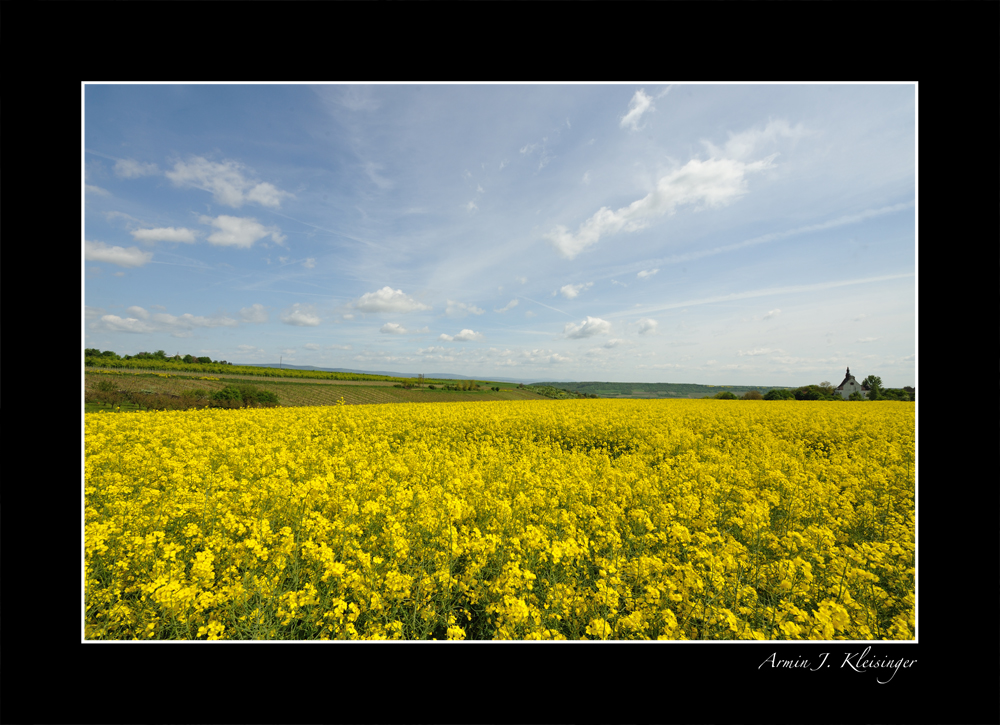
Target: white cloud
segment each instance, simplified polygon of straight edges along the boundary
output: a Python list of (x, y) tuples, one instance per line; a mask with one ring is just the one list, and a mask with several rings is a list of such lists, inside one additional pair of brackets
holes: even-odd
[(85, 241), (85, 260), (111, 263), (124, 267), (140, 267), (150, 262), (153, 256), (151, 252), (144, 252), (135, 247), (124, 248), (119, 246), (110, 246), (101, 242)]
[(624, 339), (614, 338), (609, 340), (603, 344), (603, 347), (610, 349), (615, 347), (624, 342)]
[(186, 228), (177, 229), (172, 227), (166, 228), (141, 229), (130, 232), (134, 239), (138, 241), (151, 242), (159, 241), (192, 243), (196, 241), (196, 233)]
[(781, 309), (775, 309), (770, 311), (765, 315), (764, 315), (763, 319), (767, 319), (776, 317), (781, 314)]
[(228, 160), (221, 163), (211, 162), (202, 157), (194, 157), (189, 162), (177, 161), (173, 171), (166, 172), (166, 176), (177, 186), (198, 188), (212, 193), (217, 202), (238, 208), (246, 201), (252, 201), (270, 207), (279, 208), (282, 197), (294, 195), (281, 191), (269, 183), (258, 183), (246, 179), (242, 170), (246, 168), (237, 162)]
[(117, 175), (124, 178), (133, 178), (156, 174), (160, 171), (155, 163), (141, 163), (131, 159), (123, 159), (116, 162), (114, 170)]
[(163, 328), (174, 330), (188, 330), (198, 327), (211, 328), (225, 326), (238, 326), (238, 321), (222, 316), (211, 317), (197, 316), (187, 313), (177, 316), (166, 313), (152, 314), (153, 321)]
[(502, 313), (507, 311), (511, 309), (519, 304), (519, 300), (515, 298), (510, 301), (505, 307), (498, 309), (493, 309), (497, 313)]
[(302, 262), (302, 266), (306, 268), (314, 268), (316, 264), (315, 258), (308, 258)]
[(868, 337), (864, 338), (860, 338), (856, 341), (860, 343), (865, 343), (877, 341), (877, 340), (881, 338), (875, 337)]
[(647, 318), (639, 321), (639, 335), (652, 334), (656, 332), (659, 323), (655, 320)]
[(731, 132), (723, 150), (706, 140), (701, 141), (713, 158), (723, 156), (735, 159), (744, 159), (750, 157), (758, 147), (765, 145), (772, 145), (780, 137), (789, 138), (795, 140), (809, 133), (799, 124), (792, 128), (786, 119), (770, 120), (765, 128), (760, 130), (751, 128), (736, 134)]
[(744, 352), (741, 350), (736, 354), (739, 356), (751, 356), (777, 354), (783, 354), (786, 352), (780, 349), (762, 348), (758, 348)]
[(749, 163), (727, 158), (711, 158), (706, 161), (693, 159), (684, 166), (661, 178), (654, 189), (647, 196), (615, 211), (604, 206), (582, 224), (574, 235), (564, 225), (557, 225), (544, 236), (566, 259), (572, 259), (585, 249), (597, 243), (601, 237), (623, 231), (632, 232), (646, 228), (657, 218), (666, 214), (672, 215), (678, 206), (692, 204), (697, 212), (705, 207), (722, 207), (734, 201), (747, 192), (746, 174), (771, 168), (776, 153), (761, 160)]
[(650, 277), (658, 273), (659, 268), (651, 270), (644, 270), (637, 273), (637, 278), (641, 279)]
[(652, 97), (645, 94), (644, 89), (636, 91), (629, 103), (629, 111), (620, 119), (620, 128), (630, 127), (634, 131), (640, 130), (638, 125), (642, 115), (646, 112), (654, 110), (652, 103)]
[(296, 303), (281, 315), (281, 321), (285, 324), (296, 326), (318, 326), (321, 322), (320, 318), (316, 315), (311, 305), (303, 305), (300, 303)]
[(253, 218), (243, 218), (221, 215), (213, 219), (202, 214), (199, 218), (200, 223), (211, 225), (219, 230), (206, 238), (208, 242), (217, 246), (233, 246), (241, 248), (250, 248), (257, 240), (270, 235), (273, 241), (279, 244), (283, 243), (286, 238), (280, 231), (277, 226), (265, 227)]
[(94, 185), (86, 184), (85, 189), (87, 193), (92, 193), (97, 194), (103, 196), (111, 196), (110, 192), (100, 187)]
[(304, 347), (309, 350), (318, 351), (321, 349), (319, 345), (314, 343), (308, 343), (304, 345)]
[(107, 330), (115, 332), (121, 332), (140, 333), (151, 332), (154, 328), (145, 322), (135, 318), (122, 318), (115, 315), (105, 315), (100, 318), (101, 324), (100, 326)]
[(520, 277), (515, 277), (516, 280), (522, 284), (522, 285), (527, 283), (527, 278), (523, 276), (518, 276)]
[(588, 316), (586, 320), (579, 324), (568, 323), (564, 329), (564, 333), (567, 337), (576, 339), (590, 337), (597, 334), (609, 334), (611, 330), (611, 324), (604, 320)]
[(380, 332), (384, 334), (407, 334), (408, 331), (400, 325), (396, 323), (387, 323), (380, 328)]
[(534, 349), (536, 350), (522, 351), (520, 356), (527, 364), (548, 364), (564, 362), (571, 362), (571, 358), (566, 357), (551, 351)]
[(589, 171), (585, 172), (581, 180), (581, 182), (585, 184), (589, 184), (590, 182), (590, 176)]
[(484, 310), (475, 306), (455, 301), (449, 299), (447, 302), (446, 315), (452, 317), (463, 317), (470, 313), (478, 315), (484, 314)]
[(474, 201), (469, 201), (467, 205), (466, 204), (466, 209), (471, 212), (474, 211), (478, 210), (478, 208)]
[(327, 349), (332, 349), (349, 350), (353, 349), (351, 345), (339, 345), (335, 344), (327, 346)]
[(594, 283), (590, 282), (585, 284), (571, 285), (565, 285), (558, 291), (567, 299), (572, 299), (578, 296), (580, 292), (593, 286)]
[(445, 341), (475, 341), (482, 340), (483, 336), (482, 334), (469, 329), (463, 329), (461, 332), (454, 336), (444, 334), (440, 335), (439, 339)]
[(525, 317), (530, 318), (536, 317), (536, 313), (531, 310), (527, 310), (525, 313)]
[(388, 285), (379, 290), (362, 295), (354, 304), (354, 308), (366, 312), (379, 312), (406, 313), (432, 309), (431, 307), (418, 302), (399, 290), (392, 290)]
[(145, 333), (150, 332), (167, 332), (177, 337), (189, 336), (191, 330), (195, 328), (211, 328), (225, 326), (238, 326), (238, 321), (221, 315), (212, 317), (196, 316), (189, 313), (177, 316), (166, 313), (157, 313), (151, 314), (141, 307), (133, 306), (126, 310), (131, 316), (124, 318), (114, 315), (103, 315), (95, 326), (108, 331), (117, 332)]
[(268, 321), (268, 314), (263, 305), (256, 303), (248, 308), (241, 308), (240, 313), (241, 317), (244, 321), (254, 323), (263, 323)]

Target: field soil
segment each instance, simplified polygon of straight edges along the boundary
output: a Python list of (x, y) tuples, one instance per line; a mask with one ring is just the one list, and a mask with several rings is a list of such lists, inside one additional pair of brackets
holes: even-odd
[(393, 383), (378, 381), (276, 381), (272, 379), (249, 376), (233, 376), (211, 375), (221, 380), (201, 380), (196, 378), (209, 376), (202, 374), (173, 374), (167, 377), (147, 373), (118, 375), (85, 371), (85, 389), (89, 390), (101, 380), (112, 380), (123, 390), (141, 391), (179, 396), (185, 390), (203, 389), (210, 395), (236, 380), (251, 384), (262, 390), (271, 391), (277, 395), (282, 406), (315, 406), (336, 405), (341, 397), (348, 405), (411, 402), (530, 400), (546, 399), (536, 393), (511, 386), (497, 392), (486, 389), (478, 391), (447, 391), (424, 388), (396, 388)]

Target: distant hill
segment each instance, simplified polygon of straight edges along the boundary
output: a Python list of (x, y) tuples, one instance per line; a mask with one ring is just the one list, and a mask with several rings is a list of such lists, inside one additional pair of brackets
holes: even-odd
[(764, 394), (775, 388), (784, 389), (788, 386), (716, 385), (709, 385), (686, 383), (626, 383), (604, 382), (551, 382), (549, 386), (585, 395), (595, 394), (600, 397), (687, 398), (711, 397), (723, 391), (728, 391), (740, 396), (749, 391), (753, 390)]
[[(418, 373), (404, 373), (336, 368), (327, 368), (312, 366), (301, 366), (288, 364), (236, 363), (244, 365), (257, 367), (284, 368), (302, 370), (350, 373), (372, 375), (380, 375), (393, 377), (414, 378), (418, 377)], [(486, 377), (480, 376), (460, 375), (448, 373), (424, 373), (424, 377), (430, 379), (484, 380), (503, 382), (528, 384), (538, 382), (553, 382), (553, 379), (537, 378), (514, 378), (490, 376)]]

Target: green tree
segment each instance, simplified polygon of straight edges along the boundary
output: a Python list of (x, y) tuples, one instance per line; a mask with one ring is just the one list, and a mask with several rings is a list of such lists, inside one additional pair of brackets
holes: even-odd
[(748, 400), (762, 400), (763, 398), (760, 392), (753, 390), (745, 392), (741, 399)]
[(795, 399), (795, 395), (794, 391), (786, 389), (773, 389), (764, 394), (764, 400), (786, 400)]
[(736, 395), (729, 391), (723, 391), (713, 396), (716, 399), (720, 399), (733, 400), (738, 399)]
[(881, 378), (874, 375), (868, 375), (862, 382), (862, 386), (867, 386), (869, 390), (868, 396), (869, 400), (877, 400), (884, 396), (881, 395), (883, 388)]

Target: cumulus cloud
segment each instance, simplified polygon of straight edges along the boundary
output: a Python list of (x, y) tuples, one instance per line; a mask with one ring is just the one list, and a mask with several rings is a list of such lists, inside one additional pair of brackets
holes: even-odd
[(150, 313), (140, 306), (131, 306), (126, 311), (131, 316), (123, 318), (115, 315), (103, 315), (95, 325), (99, 328), (114, 332), (146, 333), (151, 332), (167, 332), (177, 337), (189, 336), (191, 330), (195, 328), (209, 328), (225, 326), (238, 326), (239, 322), (223, 315), (218, 315), (211, 317), (193, 315), (189, 313), (177, 316), (166, 313)]
[(149, 252), (144, 252), (135, 247), (124, 248), (119, 246), (110, 246), (101, 242), (85, 241), (85, 260), (111, 263), (124, 267), (140, 267), (151, 261), (153, 255)]
[(658, 273), (659, 268), (651, 270), (644, 270), (637, 273), (637, 278), (642, 279), (650, 277)]
[(655, 320), (647, 318), (639, 321), (639, 334), (642, 335), (655, 333), (659, 323)]
[(461, 332), (454, 336), (443, 334), (438, 338), (443, 341), (474, 341), (483, 340), (483, 335), (482, 334), (469, 329), (463, 329)]
[(143, 333), (153, 331), (153, 327), (147, 323), (138, 319), (130, 317), (126, 318), (122, 318), (115, 315), (105, 315), (100, 318), (101, 326), (104, 329), (115, 332)]
[(214, 218), (202, 215), (198, 218), (201, 223), (210, 225), (219, 230), (206, 237), (209, 243), (219, 246), (233, 246), (241, 248), (250, 248), (257, 240), (270, 235), (273, 241), (279, 244), (283, 243), (286, 238), (280, 231), (277, 226), (264, 227), (255, 218), (241, 218), (223, 215)]
[[(559, 289), (559, 293), (563, 295), (564, 298), (568, 299), (572, 299), (578, 296), (580, 292), (593, 286), (592, 282), (584, 284), (572, 285), (565, 285)], [(554, 296), (557, 293), (553, 293)]]
[(362, 295), (354, 304), (354, 308), (366, 312), (381, 312), (406, 313), (424, 310), (431, 310), (430, 306), (418, 302), (399, 290), (393, 290), (388, 285), (379, 290)]
[(314, 258), (308, 258), (302, 262), (302, 266), (306, 268), (310, 268), (310, 269), (315, 267), (316, 261)]
[(510, 301), (505, 307), (498, 309), (495, 308), (494, 311), (497, 313), (502, 313), (507, 311), (518, 305), (519, 300), (515, 298)]
[(639, 130), (639, 122), (643, 114), (649, 111), (655, 110), (652, 103), (652, 97), (645, 94), (644, 89), (636, 91), (629, 103), (629, 111), (620, 119), (620, 128), (630, 127), (634, 131)]
[(396, 323), (387, 323), (380, 328), (380, 332), (384, 334), (407, 334), (408, 331), (400, 325)]
[(588, 316), (585, 321), (578, 324), (568, 323), (564, 329), (564, 333), (567, 337), (575, 339), (590, 337), (599, 334), (609, 334), (611, 330), (611, 323), (601, 319)]
[(484, 310), (475, 306), (455, 301), (448, 299), (447, 304), (446, 315), (452, 317), (463, 317), (470, 313), (478, 315), (484, 314)]
[(156, 174), (160, 171), (155, 163), (143, 163), (130, 159), (123, 159), (116, 162), (114, 170), (117, 175), (124, 178), (133, 178)]
[(219, 163), (211, 162), (202, 157), (195, 157), (188, 162), (178, 161), (175, 165), (173, 171), (166, 172), (166, 176), (177, 186), (198, 188), (212, 193), (217, 202), (236, 208), (241, 207), (246, 200), (274, 208), (279, 208), (283, 197), (292, 197), (290, 193), (279, 190), (271, 184), (251, 181), (244, 174), (245, 167), (240, 163), (229, 160)]
[(186, 228), (177, 229), (173, 227), (165, 228), (143, 229), (134, 230), (130, 232), (134, 239), (138, 241), (151, 242), (161, 241), (174, 242), (192, 243), (196, 241), (196, 233)]
[(296, 303), (281, 315), (281, 321), (285, 324), (296, 326), (318, 326), (321, 322), (320, 318), (316, 315), (311, 305), (303, 305), (300, 303)]
[(564, 225), (557, 225), (545, 236), (565, 258), (572, 259), (585, 249), (597, 243), (601, 237), (623, 231), (630, 232), (646, 228), (657, 218), (665, 214), (673, 214), (678, 206), (688, 204), (696, 205), (696, 211), (704, 207), (726, 206), (747, 192), (746, 175), (772, 167), (774, 155), (752, 163), (729, 159), (712, 158), (706, 161), (692, 159), (683, 167), (661, 178), (655, 189), (645, 197), (615, 211), (604, 206), (582, 224), (575, 233), (570, 233)]
[(603, 344), (603, 347), (610, 349), (615, 347), (624, 342), (624, 340), (619, 338), (614, 338), (609, 340)]
[(770, 311), (765, 315), (764, 315), (763, 319), (767, 319), (777, 317), (781, 313), (781, 309), (775, 309)]
[(241, 309), (240, 312), (241, 317), (244, 321), (254, 323), (263, 323), (268, 321), (268, 314), (263, 305), (256, 303), (250, 307)]

